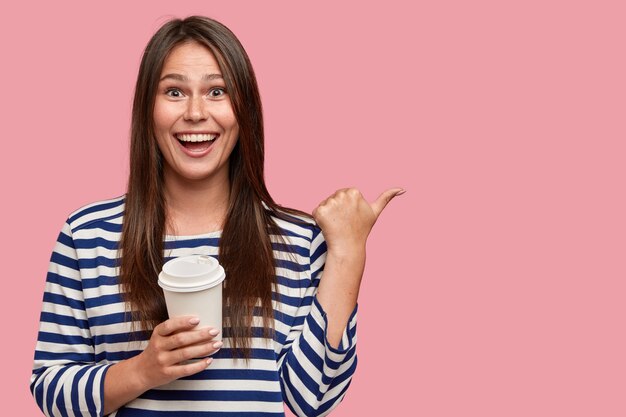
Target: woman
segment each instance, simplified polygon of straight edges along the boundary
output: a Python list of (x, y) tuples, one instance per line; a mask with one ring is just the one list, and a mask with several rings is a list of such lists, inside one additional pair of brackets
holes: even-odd
[[(304, 213), (278, 206), (269, 195), (263, 180), (264, 140), (260, 98), (252, 67), (241, 44), (226, 27), (208, 18), (195, 16), (171, 21), (160, 28), (147, 45), (140, 66), (132, 114), (130, 176), (126, 196), (85, 206), (71, 215), (60, 234), (50, 263), (31, 385), (32, 393), (45, 415), (201, 415), (283, 415), (283, 400), (296, 415), (325, 415), (342, 400), (356, 366), (356, 302), (365, 260), (365, 240), (381, 210), (401, 189), (387, 190), (370, 206), (356, 189), (338, 190), (313, 212), (314, 221)], [(213, 329), (196, 329), (197, 317), (167, 317), (163, 296), (156, 279), (165, 260), (198, 252), (218, 257), (227, 274), (224, 288), (225, 318), (223, 342), (212, 340), (218, 333)], [(186, 360), (209, 355), (211, 359), (192, 362)]]

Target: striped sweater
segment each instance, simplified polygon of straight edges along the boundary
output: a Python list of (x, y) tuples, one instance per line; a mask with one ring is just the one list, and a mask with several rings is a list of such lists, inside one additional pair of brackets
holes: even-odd
[[(304, 224), (276, 219), (286, 243), (272, 235), (277, 281), (273, 303), (275, 330), (273, 339), (262, 338), (262, 317), (254, 316), (253, 324), (252, 359), (248, 362), (233, 359), (226, 327), (224, 342), (208, 369), (148, 391), (115, 412), (110, 416), (284, 416), (283, 401), (298, 416), (326, 415), (342, 400), (356, 367), (356, 307), (350, 318), (338, 349), (331, 347), (326, 340), (326, 316), (316, 297), (326, 255), (326, 245), (318, 227), (310, 219)], [(117, 251), (123, 219), (124, 196), (83, 207), (70, 215), (59, 235), (48, 270), (30, 388), (39, 407), (47, 416), (101, 416), (103, 412), (103, 389), (106, 372), (112, 364), (139, 354), (147, 346), (147, 340), (140, 334), (131, 335), (131, 326), (118, 284)], [(165, 261), (180, 256), (196, 254), (218, 255), (220, 231), (196, 236), (165, 236)]]

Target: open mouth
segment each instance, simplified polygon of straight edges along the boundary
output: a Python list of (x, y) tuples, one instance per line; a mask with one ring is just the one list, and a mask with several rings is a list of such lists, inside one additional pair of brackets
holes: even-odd
[(179, 143), (188, 150), (192, 152), (202, 152), (208, 149), (211, 145), (218, 138), (219, 134), (204, 134), (206, 133), (198, 134), (176, 134), (175, 136)]

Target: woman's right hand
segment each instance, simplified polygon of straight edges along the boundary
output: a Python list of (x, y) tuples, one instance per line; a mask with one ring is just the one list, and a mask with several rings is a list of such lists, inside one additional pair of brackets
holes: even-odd
[(148, 344), (144, 351), (136, 357), (135, 365), (141, 379), (147, 390), (186, 376), (192, 375), (205, 370), (211, 362), (211, 358), (198, 360), (194, 362), (184, 363), (190, 359), (202, 357), (216, 353), (222, 347), (222, 342), (213, 340), (219, 333), (218, 329), (209, 328), (195, 329), (199, 322), (197, 318), (190, 316), (182, 316), (166, 320), (155, 327)]
[(195, 329), (199, 322), (196, 317), (188, 316), (182, 316), (166, 320), (155, 327), (147, 346), (143, 352), (136, 356), (116, 363), (109, 368), (105, 376), (103, 414), (106, 415), (111, 413), (148, 390), (186, 376), (192, 375), (205, 370), (211, 362), (210, 358), (188, 363), (183, 363), (190, 359), (206, 356), (216, 352), (222, 346), (222, 342), (212, 340), (220, 333), (215, 329), (209, 328)]

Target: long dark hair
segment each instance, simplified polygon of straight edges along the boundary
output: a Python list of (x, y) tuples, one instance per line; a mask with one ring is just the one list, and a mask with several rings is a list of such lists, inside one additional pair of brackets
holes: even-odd
[(259, 300), (265, 337), (271, 337), (273, 330), (272, 288), (276, 285), (275, 267), (270, 234), (281, 235), (271, 216), (283, 217), (283, 213), (305, 215), (298, 211), (281, 207), (274, 202), (266, 187), (264, 179), (264, 141), (262, 109), (257, 83), (250, 61), (242, 45), (229, 29), (217, 21), (201, 16), (191, 16), (184, 19), (174, 19), (164, 24), (153, 36), (146, 47), (140, 65), (133, 104), (131, 130), (130, 169), (120, 247), (121, 252), (120, 281), (125, 299), (131, 306), (134, 318), (148, 334), (159, 323), (168, 318), (162, 291), (157, 284), (157, 276), (163, 265), (164, 240), (166, 229), (166, 205), (164, 195), (163, 159), (154, 136), (153, 113), (158, 83), (163, 64), (174, 47), (184, 42), (195, 41), (211, 50), (219, 64), (239, 127), (239, 137), (229, 159), (230, 200), (219, 248), (219, 259), (227, 274), (224, 289), (225, 309), (225, 327), (230, 327), (231, 347), (237, 356), (250, 357), (253, 311)]

